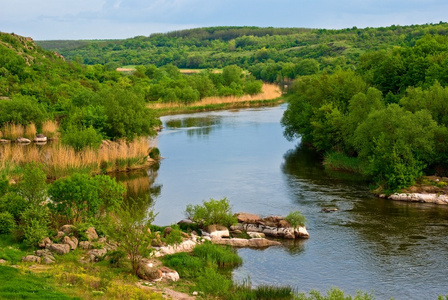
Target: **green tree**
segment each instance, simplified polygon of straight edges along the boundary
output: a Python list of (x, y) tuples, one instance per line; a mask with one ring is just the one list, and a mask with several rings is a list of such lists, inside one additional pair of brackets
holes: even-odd
[(236, 218), (232, 214), (230, 203), (228, 199), (224, 198), (219, 200), (211, 199), (208, 201), (203, 201), (202, 205), (194, 205), (189, 204), (186, 208), (185, 215), (200, 225), (204, 227), (214, 224), (219, 224), (224, 226), (228, 226), (232, 225), (237, 222)]

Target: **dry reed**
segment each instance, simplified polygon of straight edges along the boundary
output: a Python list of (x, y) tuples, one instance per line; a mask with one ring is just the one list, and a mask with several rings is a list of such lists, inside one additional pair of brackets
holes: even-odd
[(9, 139), (14, 140), (20, 137), (23, 137), (25, 132), (24, 126), (21, 125), (17, 125), (13, 123), (7, 123), (2, 127), (1, 131), (3, 132), (3, 136), (5, 139)]
[(59, 129), (58, 125), (56, 121), (48, 120), (42, 124), (42, 134), (43, 134), (49, 138), (58, 138), (58, 133), (59, 133), (58, 129)]
[(262, 91), (260, 94), (252, 95), (246, 95), (239, 97), (235, 96), (231, 96), (219, 97), (217, 96), (204, 98), (202, 100), (187, 105), (180, 103), (149, 103), (147, 107), (155, 109), (170, 108), (202, 106), (214, 104), (230, 103), (234, 103), (250, 101), (270, 100), (278, 98), (282, 95), (280, 89), (277, 85), (273, 84), (264, 83), (262, 87)]
[(33, 145), (5, 144), (0, 146), (0, 168), (4, 168), (12, 166), (20, 167), (29, 162), (37, 162), (42, 163), (48, 176), (54, 178), (58, 178), (69, 174), (73, 171), (80, 170), (84, 170), (93, 173), (120, 171), (143, 165), (146, 161), (150, 148), (155, 146), (155, 141), (150, 141), (146, 138), (141, 138), (130, 142), (120, 141), (103, 143), (102, 147), (98, 150), (88, 148), (78, 152), (74, 151), (73, 148), (56, 143), (51, 143), (44, 146)]

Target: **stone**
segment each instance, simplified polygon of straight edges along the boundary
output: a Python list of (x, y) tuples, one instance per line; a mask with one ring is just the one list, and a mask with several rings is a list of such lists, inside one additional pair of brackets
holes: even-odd
[(25, 256), (21, 258), (22, 262), (30, 262), (35, 263), (33, 262), (40, 263), (41, 261), (41, 257), (33, 255), (28, 255), (26, 256)]
[(48, 249), (58, 254), (63, 255), (69, 253), (70, 249), (70, 246), (67, 244), (51, 244)]
[(66, 234), (62, 231), (58, 231), (56, 236), (55, 237), (56, 240), (61, 240), (65, 235)]
[(232, 233), (235, 234), (242, 234), (242, 231), (240, 230), (233, 230)]
[(230, 235), (228, 228), (224, 227), (226, 226), (218, 225), (209, 225), (206, 230), (210, 235), (212, 239), (217, 237), (222, 238), (228, 238)]
[(144, 260), (139, 263), (137, 270), (137, 276), (142, 279), (144, 280), (153, 281), (157, 281), (161, 280), (163, 275), (161, 270), (151, 262), (147, 260)]
[(253, 224), (248, 224), (244, 226), (243, 227), (246, 232), (264, 232), (264, 226), (261, 226)]
[(194, 224), (194, 223), (195, 222), (190, 219), (184, 219), (180, 221), (176, 224), (180, 225), (185, 224), (187, 225)]
[(47, 264), (54, 264), (55, 262), (55, 258), (52, 256), (44, 256), (42, 259), (42, 263)]
[(280, 245), (281, 243), (277, 241), (274, 241), (263, 238), (256, 238), (248, 240), (248, 245), (249, 247), (258, 248), (263, 248), (271, 246)]
[(299, 226), (299, 227), (295, 229), (295, 236), (298, 238), (307, 238), (305, 239), (309, 238), (309, 234), (305, 226)]
[(256, 224), (261, 219), (259, 215), (247, 213), (242, 212), (242, 213), (235, 214), (239, 223), (245, 223)]
[(162, 273), (162, 278), (166, 279), (169, 281), (177, 281), (181, 278), (180, 277), (177, 271), (171, 269), (167, 267), (164, 266), (159, 269)]
[(238, 231), (236, 230), (243, 231), (244, 229), (243, 224), (239, 223), (236, 224), (231, 226), (230, 225), (230, 230), (233, 231)]
[(46, 143), (48, 139), (47, 138), (46, 136), (42, 134), (38, 134), (38, 136), (37, 134), (33, 141), (37, 143)]
[(98, 235), (94, 227), (89, 227), (86, 231), (87, 238), (89, 241), (93, 241), (98, 239)]
[(86, 250), (93, 249), (93, 244), (92, 246), (91, 242), (87, 241), (83, 241), (79, 242), (79, 247), (82, 249)]
[(0, 259), (0, 264), (5, 264), (7, 261), (3, 259)]
[(47, 237), (45, 238), (38, 244), (39, 248), (46, 248), (47, 243), (48, 244), (52, 244), (53, 242), (49, 239), (51, 238)]
[(265, 234), (264, 233), (252, 232), (248, 232), (248, 235), (252, 238), (265, 238)]
[(65, 236), (62, 241), (63, 244), (68, 244), (70, 246), (71, 250), (75, 250), (77, 248), (78, 244), (78, 239), (76, 237), (72, 236), (73, 237)]
[(182, 243), (175, 245), (169, 245), (161, 247), (154, 253), (155, 258), (156, 257), (160, 257), (165, 255), (174, 254), (180, 252), (189, 252), (193, 250), (193, 249), (197, 244), (198, 243), (194, 241), (190, 239), (190, 240), (183, 241)]
[(90, 262), (96, 262), (100, 260), (102, 258), (107, 254), (107, 250), (105, 249), (91, 249), (87, 254)]
[(212, 240), (212, 243), (220, 245), (227, 245), (235, 247), (247, 247), (249, 243), (249, 240), (247, 239), (237, 238), (234, 238), (230, 239), (220, 239)]
[(197, 291), (193, 291), (192, 295), (195, 296), (199, 295), (198, 294), (198, 292)]
[(32, 142), (29, 140), (29, 139), (21, 137), (18, 137), (16, 140), (17, 143), (28, 144)]
[(66, 224), (68, 225), (64, 225), (60, 228), (60, 232), (61, 231), (67, 235), (68, 235), (75, 232), (76, 228), (74, 225), (70, 225)]
[(0, 143), (4, 144), (11, 143), (11, 141), (9, 140), (4, 139), (0, 139)]
[(164, 238), (172, 232), (174, 230), (170, 227), (166, 227), (163, 232), (163, 236)]

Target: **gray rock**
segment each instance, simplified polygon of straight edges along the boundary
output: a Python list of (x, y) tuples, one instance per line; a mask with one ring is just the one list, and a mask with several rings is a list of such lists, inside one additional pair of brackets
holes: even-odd
[(91, 242), (87, 241), (81, 241), (80, 243), (79, 241), (79, 246), (80, 248), (86, 250), (91, 249), (93, 248), (93, 244), (92, 246)]
[(144, 280), (152, 281), (156, 281), (161, 280), (161, 279), (163, 275), (162, 271), (159, 269), (157, 265), (147, 260), (142, 260), (139, 264), (137, 272), (138, 277)]
[(68, 235), (72, 233), (75, 232), (76, 228), (74, 225), (63, 225), (60, 229), (60, 231), (64, 232), (67, 236)]
[(40, 242), (38, 246), (40, 247), (38, 248), (46, 248), (47, 243), (48, 244), (50, 244), (54, 243), (50, 240), (51, 239), (47, 237), (45, 238)]
[(56, 240), (61, 240), (65, 235), (66, 234), (62, 231), (58, 231), (56, 236), (55, 237)]
[(103, 258), (107, 253), (107, 250), (105, 249), (91, 249), (87, 254), (90, 262), (96, 262)]
[(17, 143), (21, 143), (26, 144), (31, 143), (31, 141), (29, 139), (21, 137), (17, 138), (16, 141)]
[(87, 238), (89, 241), (93, 241), (98, 239), (98, 235), (94, 227), (89, 227), (86, 231)]
[(28, 255), (26, 256), (21, 258), (22, 262), (35, 262), (40, 263), (41, 261), (41, 257), (33, 255)]
[(51, 244), (48, 249), (51, 251), (56, 253), (62, 255), (69, 253), (70, 249), (70, 246), (67, 244)]
[(55, 262), (55, 258), (52, 256), (44, 256), (42, 259), (42, 263), (47, 264), (54, 264)]
[(73, 237), (65, 236), (62, 241), (63, 244), (67, 244), (69, 245), (71, 250), (75, 250), (77, 248), (78, 244), (78, 239), (76, 237), (72, 236)]

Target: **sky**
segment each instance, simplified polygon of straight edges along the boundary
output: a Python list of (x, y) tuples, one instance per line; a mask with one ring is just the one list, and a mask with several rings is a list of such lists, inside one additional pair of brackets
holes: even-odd
[(448, 0), (442, 0), (239, 0), (67, 0), (0, 0), (0, 31), (30, 37), (36, 40), (75, 39), (123, 39), (141, 35), (148, 36), (152, 33), (167, 32), (175, 30), (201, 27), (224, 26), (295, 27), (337, 29), (356, 27), (360, 28), (433, 23), (448, 21)]

